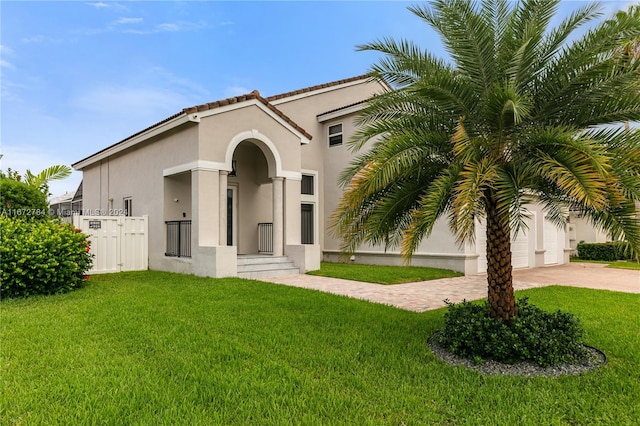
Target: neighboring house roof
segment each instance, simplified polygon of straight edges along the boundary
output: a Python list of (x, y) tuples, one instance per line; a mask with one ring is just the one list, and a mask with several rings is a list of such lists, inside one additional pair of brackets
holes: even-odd
[(63, 195), (52, 198), (49, 203), (51, 205), (60, 204), (72, 201), (74, 197), (75, 193), (68, 192), (64, 194)]
[(213, 110), (219, 108), (250, 101), (257, 101), (307, 139), (311, 139), (312, 135), (272, 104), (272, 101), (282, 100), (290, 97), (313, 93), (319, 90), (324, 90), (345, 84), (351, 83), (370, 78), (369, 74), (359, 76), (305, 88), (265, 98), (256, 90), (248, 94), (233, 97), (213, 102), (185, 108), (181, 111), (148, 127), (73, 164), (74, 168), (81, 169), (104, 157), (123, 150), (156, 135), (188, 122), (199, 122), (200, 118), (194, 113)]
[(72, 200), (74, 202), (78, 201), (82, 201), (83, 195), (83, 181), (81, 181), (76, 191)]

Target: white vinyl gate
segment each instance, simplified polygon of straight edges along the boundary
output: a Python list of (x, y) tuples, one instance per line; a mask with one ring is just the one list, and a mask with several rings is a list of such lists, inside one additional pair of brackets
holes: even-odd
[(148, 269), (148, 216), (136, 217), (112, 216), (85, 216), (75, 215), (72, 221), (73, 225), (89, 236), (91, 243), (90, 253), (94, 254), (93, 266), (89, 273), (94, 274)]

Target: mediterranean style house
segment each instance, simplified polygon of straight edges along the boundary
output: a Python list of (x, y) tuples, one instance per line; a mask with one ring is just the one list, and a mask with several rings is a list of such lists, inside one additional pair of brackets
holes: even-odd
[[(74, 168), (83, 172), (83, 209), (86, 214), (149, 215), (149, 268), (215, 277), (235, 276), (256, 277), (279, 273), (295, 273), (318, 269), (321, 259), (338, 261), (340, 242), (327, 231), (328, 221), (342, 193), (336, 178), (355, 155), (344, 145), (355, 129), (355, 118), (370, 97), (390, 88), (365, 76), (359, 76), (264, 98), (257, 90), (248, 94), (188, 108), (74, 164)], [(444, 219), (423, 242), (411, 260), (413, 265), (449, 268), (469, 274), (486, 272), (484, 230), (478, 222), (477, 242), (458, 246)], [(566, 263), (570, 251), (568, 233), (547, 221), (542, 210), (534, 205), (530, 209), (528, 232), (517, 236), (512, 245), (514, 268), (520, 268)], [(362, 246), (351, 258), (352, 262), (372, 264), (401, 264), (402, 260), (398, 252), (386, 252), (383, 247)]]

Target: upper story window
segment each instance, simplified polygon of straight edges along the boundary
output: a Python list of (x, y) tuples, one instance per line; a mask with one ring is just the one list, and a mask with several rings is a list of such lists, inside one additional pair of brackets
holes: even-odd
[(307, 175), (303, 174), (302, 176), (301, 189), (301, 194), (306, 195), (314, 195), (314, 176), (312, 175)]
[(328, 131), (329, 146), (341, 145), (343, 142), (343, 127), (341, 123), (339, 124), (329, 126)]

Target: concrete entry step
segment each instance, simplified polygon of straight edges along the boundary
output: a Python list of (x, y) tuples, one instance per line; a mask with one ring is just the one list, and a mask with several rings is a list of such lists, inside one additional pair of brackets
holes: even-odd
[(288, 257), (284, 256), (258, 255), (239, 255), (237, 261), (237, 275), (242, 278), (253, 279), (283, 276), (297, 274), (301, 273), (295, 265)]

